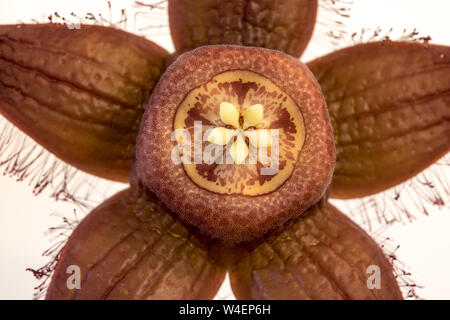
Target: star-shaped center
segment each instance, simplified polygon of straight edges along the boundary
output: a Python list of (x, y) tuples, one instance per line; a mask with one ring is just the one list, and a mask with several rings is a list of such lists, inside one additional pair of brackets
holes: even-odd
[(233, 104), (228, 102), (222, 102), (220, 105), (220, 119), (224, 126), (215, 127), (208, 136), (208, 141), (217, 145), (228, 146), (232, 138), (234, 141), (231, 145), (230, 154), (235, 164), (243, 164), (249, 154), (249, 143), (256, 148), (261, 148), (270, 147), (272, 143), (271, 133), (269, 129), (263, 128), (263, 122), (264, 112), (262, 104), (255, 104), (243, 110), (241, 110)]

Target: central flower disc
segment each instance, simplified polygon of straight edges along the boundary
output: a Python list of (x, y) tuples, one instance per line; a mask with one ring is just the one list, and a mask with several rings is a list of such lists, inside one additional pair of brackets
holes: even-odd
[(285, 221), (302, 213), (321, 198), (329, 185), (335, 164), (334, 141), (327, 109), (319, 86), (310, 71), (298, 60), (280, 52), (259, 48), (221, 45), (201, 47), (179, 56), (167, 69), (159, 81), (146, 108), (137, 141), (135, 170), (138, 181), (161, 199), (167, 207), (185, 221), (211, 236), (232, 241), (250, 240), (261, 235)]
[[(304, 141), (304, 126), (302, 116), (296, 102), (271, 81), (258, 73), (240, 70), (221, 73), (188, 93), (179, 106), (174, 121), (174, 129), (187, 129), (191, 138), (191, 163), (183, 163), (184, 169), (193, 182), (204, 189), (222, 194), (239, 194), (253, 196), (268, 193), (280, 187), (289, 177), (294, 169), (297, 158)], [(194, 160), (195, 132), (195, 122), (202, 131), (202, 137), (207, 139), (201, 141), (203, 161), (196, 164)], [(263, 135), (271, 139), (278, 133), (277, 143), (262, 143)], [(238, 163), (233, 155), (243, 155)], [(209, 155), (211, 160), (206, 162)]]

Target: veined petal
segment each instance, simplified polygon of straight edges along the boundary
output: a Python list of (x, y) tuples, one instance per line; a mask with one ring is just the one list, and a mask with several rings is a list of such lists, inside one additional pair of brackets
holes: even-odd
[(227, 125), (231, 125), (235, 128), (239, 128), (239, 111), (234, 104), (227, 102), (222, 102), (220, 105), (220, 117), (221, 121)]
[(134, 154), (133, 150), (143, 111), (143, 106), (147, 101), (154, 86), (165, 66), (165, 61), (168, 56), (166, 51), (149, 40), (112, 28), (96, 26), (81, 25), (81, 29), (70, 30), (65, 25), (48, 24), (21, 25), (0, 26), (0, 113), (34, 140), (66, 162), (86, 172), (113, 180), (127, 181), (130, 164)]
[[(212, 241), (201, 236), (183, 224), (162, 205), (153, 195), (135, 190), (126, 190), (107, 200), (88, 215), (74, 231), (63, 250), (45, 298), (51, 299), (210, 299), (214, 297), (224, 279), (225, 271), (216, 265), (208, 258), (208, 248), (212, 245)], [(80, 276), (80, 289), (68, 289), (67, 282), (72, 273), (67, 273), (68, 266), (79, 266)]]
[(333, 180), (333, 196), (340, 198), (362, 197), (387, 189), (412, 177), (446, 154), (450, 149), (450, 47), (407, 42), (380, 42), (357, 45), (330, 54), (307, 64), (318, 80), (326, 99), (334, 129), (336, 142), (337, 162)]
[(403, 299), (393, 272), (392, 267), (382, 251), (373, 239), (347, 217), (329, 204), (323, 202), (312, 207), (299, 217), (267, 235), (262, 241), (240, 245), (230, 250), (230, 254), (222, 253), (222, 258), (230, 269), (230, 279), (233, 292), (238, 299)]
[(299, 57), (308, 43), (313, 31), (317, 14), (318, 0), (310, 0), (229, 0), (214, 1), (204, 0), (169, 0), (169, 21), (172, 38), (177, 51), (186, 51), (201, 46), (219, 44), (231, 44), (265, 48), (279, 50), (291, 55)]
[(223, 127), (217, 127), (212, 130), (208, 136), (208, 141), (215, 144), (220, 145), (226, 145), (229, 141), (231, 139), (235, 136), (235, 130), (228, 129)]
[(255, 126), (261, 123), (263, 119), (263, 106), (260, 104), (255, 104), (246, 109), (244, 115), (244, 121), (243, 128), (246, 129), (252, 126)]
[(238, 135), (238, 136), (232, 147), (230, 151), (230, 155), (231, 155), (234, 161), (234, 163), (239, 164), (243, 164), (248, 156), (249, 152), (249, 149), (242, 135)]

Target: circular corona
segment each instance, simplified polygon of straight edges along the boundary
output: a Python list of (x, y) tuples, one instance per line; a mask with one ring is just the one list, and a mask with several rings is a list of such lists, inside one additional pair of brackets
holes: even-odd
[(159, 82), (146, 109), (138, 138), (136, 153), (136, 172), (144, 186), (156, 194), (167, 206), (184, 220), (210, 235), (224, 240), (239, 241), (250, 240), (261, 235), (272, 228), (301, 213), (320, 199), (329, 185), (335, 164), (334, 142), (326, 105), (319, 86), (309, 70), (301, 62), (283, 53), (265, 49), (233, 46), (206, 46), (180, 56), (167, 70)]

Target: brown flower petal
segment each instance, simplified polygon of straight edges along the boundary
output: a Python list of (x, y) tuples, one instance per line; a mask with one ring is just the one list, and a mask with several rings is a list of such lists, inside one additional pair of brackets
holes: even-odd
[[(392, 267), (374, 240), (348, 218), (328, 203), (322, 203), (312, 207), (300, 217), (266, 236), (264, 241), (240, 247), (237, 257), (236, 267), (230, 271), (230, 278), (233, 291), (237, 298), (242, 299), (403, 299), (392, 271)], [(375, 273), (368, 266), (378, 266), (380, 273), (380, 289), (369, 289), (368, 284), (377, 285), (370, 276)]]
[(112, 28), (82, 25), (80, 29), (70, 30), (62, 25), (9, 25), (0, 27), (0, 113), (39, 143), (66, 162), (92, 174), (115, 180), (126, 181), (139, 124), (143, 110), (142, 106), (147, 100), (153, 87), (163, 70), (168, 53), (157, 45), (143, 38)]
[(364, 196), (381, 191), (404, 181), (424, 169), (446, 153), (450, 147), (450, 47), (425, 44), (398, 42), (380, 42), (359, 45), (341, 50), (313, 61), (308, 65), (316, 76), (325, 95), (335, 131), (337, 154), (337, 162), (333, 184), (333, 197), (348, 198)]
[[(208, 251), (211, 241), (201, 237), (194, 231), (186, 227), (165, 210), (158, 200), (151, 194), (144, 195), (137, 191), (126, 190), (107, 200), (84, 219), (73, 233), (63, 250), (47, 294), (47, 299), (213, 299), (222, 282), (225, 272), (208, 260)], [(80, 268), (81, 289), (68, 289), (66, 282), (72, 274), (67, 268), (73, 264)]]
[(294, 56), (299, 57), (306, 47), (313, 31), (317, 13), (318, 0), (295, 0), (291, 1), (279, 0), (264, 1), (260, 0), (232, 0), (222, 1), (200, 0), (169, 0), (169, 19), (172, 38), (176, 49), (182, 51), (189, 50), (203, 45), (220, 44), (230, 44), (261, 47), (283, 51)]

